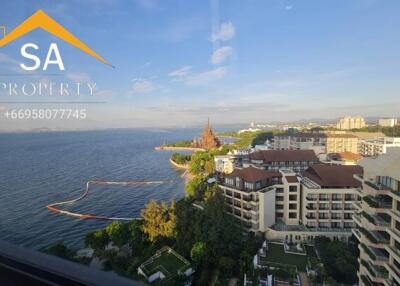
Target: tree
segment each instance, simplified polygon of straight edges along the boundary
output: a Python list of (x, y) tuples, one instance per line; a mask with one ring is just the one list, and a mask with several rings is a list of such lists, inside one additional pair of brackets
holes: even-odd
[(206, 255), (206, 244), (203, 242), (199, 241), (194, 244), (191, 250), (190, 255), (191, 258), (194, 262), (197, 265), (201, 264)]
[(141, 211), (141, 215), (144, 221), (141, 227), (143, 232), (147, 235), (151, 242), (157, 241), (156, 240), (161, 237), (173, 237), (174, 233), (175, 225), (176, 221), (175, 216), (175, 202), (171, 203), (170, 209), (168, 208), (165, 202), (161, 202), (160, 206), (156, 201), (152, 200), (145, 206), (145, 208)]
[(202, 151), (200, 152), (193, 153), (191, 158), (189, 171), (194, 175), (207, 175), (213, 173), (215, 169), (214, 161), (213, 156), (210, 152)]
[(89, 246), (95, 250), (104, 250), (107, 245), (109, 242), (109, 237), (106, 231), (107, 230), (96, 230), (98, 231), (94, 231), (87, 234), (85, 238), (85, 243), (88, 247)]
[(120, 247), (127, 243), (129, 239), (129, 225), (118, 221), (114, 221), (106, 227), (106, 231), (111, 240), (116, 246)]
[(203, 195), (207, 187), (207, 182), (205, 177), (198, 175), (193, 178), (186, 184), (185, 189), (186, 194), (191, 198), (200, 199)]
[(60, 257), (66, 259), (72, 259), (74, 255), (74, 251), (70, 250), (63, 242), (60, 242), (48, 248), (46, 252), (52, 255)]

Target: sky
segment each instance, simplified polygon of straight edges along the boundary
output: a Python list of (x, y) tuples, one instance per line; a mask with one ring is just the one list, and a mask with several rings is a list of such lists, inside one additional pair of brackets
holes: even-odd
[[(58, 81), (71, 80), (97, 83), (96, 104), (72, 104), (67, 108), (85, 108), (89, 117), (85, 120), (10, 120), (0, 116), (0, 129), (13, 129), (47, 127), (52, 128), (152, 127), (189, 126), (203, 124), (209, 116), (214, 124), (284, 121), (291, 121), (316, 118), (332, 119), (347, 115), (376, 116), (400, 116), (399, 78), (400, 74), (400, 37), (398, 31), (400, 24), (400, 0), (206, 0), (202, 1), (174, 0), (143, 0), (27, 1), (1, 1), (0, 26), (6, 26), (7, 33), (40, 8), (116, 67), (106, 65), (42, 30), (37, 30), (0, 49), (0, 82)], [(39, 52), (44, 58), (51, 42), (58, 44), (66, 70), (56, 76), (50, 70), (28, 75), (18, 70), (21, 60), (20, 47), (27, 42), (36, 43), (40, 48)], [(10, 99), (3, 95), (0, 99), (0, 114), (14, 108), (60, 108), (62, 104), (44, 104), (4, 103)], [(50, 98), (28, 98), (35, 101), (48, 101)], [(88, 100), (84, 96), (78, 100)], [(20, 96), (17, 100), (26, 100)]]

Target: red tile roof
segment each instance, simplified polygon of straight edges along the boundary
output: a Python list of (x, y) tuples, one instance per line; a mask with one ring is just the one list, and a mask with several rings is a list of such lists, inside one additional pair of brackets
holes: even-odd
[(317, 162), (319, 161), (314, 151), (312, 150), (263, 150), (265, 151), (260, 151), (252, 153), (249, 156), (250, 159), (257, 160), (262, 160), (265, 162), (280, 162), (303, 161), (308, 161)]
[(236, 169), (231, 173), (227, 175), (226, 176), (226, 177), (231, 178), (239, 177), (240, 178), (247, 182), (255, 182), (271, 178), (277, 177), (281, 177), (281, 173), (277, 172), (262, 170), (251, 166), (250, 167), (242, 169)]
[(352, 188), (359, 187), (362, 185), (358, 180), (354, 179), (354, 174), (363, 174), (363, 168), (359, 166), (330, 165), (322, 164), (318, 164), (310, 167), (305, 171), (301, 172), (303, 176), (308, 178), (318, 184), (322, 187), (329, 188)]

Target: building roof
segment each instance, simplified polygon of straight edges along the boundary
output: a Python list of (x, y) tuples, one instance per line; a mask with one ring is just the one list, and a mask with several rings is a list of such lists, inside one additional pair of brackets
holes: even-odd
[(382, 154), (377, 157), (371, 157), (360, 160), (358, 164), (364, 168), (366, 172), (374, 174), (378, 176), (386, 176), (391, 177), (397, 180), (400, 180), (400, 148), (398, 147), (387, 148), (387, 154)]
[(351, 138), (358, 139), (358, 137), (352, 134), (348, 133), (327, 133), (327, 137), (330, 138)]
[(319, 161), (314, 151), (312, 150), (264, 150), (249, 154), (249, 158), (255, 160), (262, 160), (265, 162), (281, 162), (304, 161), (310, 161), (317, 162)]
[(329, 156), (332, 160), (343, 161), (357, 161), (363, 158), (362, 157), (362, 156), (358, 154), (346, 151), (346, 152), (337, 153), (333, 153), (329, 154)]
[(250, 166), (251, 167), (240, 169), (236, 169), (231, 173), (225, 176), (228, 178), (233, 178), (238, 177), (242, 179), (247, 182), (255, 182), (275, 177), (281, 177), (282, 175), (278, 172), (269, 171), (263, 170)]
[(298, 183), (298, 178), (295, 176), (287, 176), (285, 177), (288, 183)]
[(302, 172), (302, 176), (307, 178), (313, 181), (322, 187), (329, 188), (351, 188), (360, 187), (361, 183), (353, 177), (356, 174), (363, 174), (363, 168), (359, 166), (330, 165), (324, 164), (318, 164), (310, 167), (305, 171)]

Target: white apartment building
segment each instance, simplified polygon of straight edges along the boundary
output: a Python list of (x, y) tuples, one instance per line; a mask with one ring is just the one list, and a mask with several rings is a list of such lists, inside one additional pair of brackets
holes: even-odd
[(354, 203), (359, 212), (354, 215), (354, 220), (357, 226), (353, 231), (354, 235), (358, 238), (360, 253), (359, 259), (360, 265), (358, 273), (359, 281), (360, 286), (378, 285), (387, 286), (400, 286), (400, 148), (389, 148), (386, 154), (379, 155), (377, 158), (365, 158), (358, 163), (364, 168), (364, 175), (355, 177), (359, 179), (363, 186), (360, 192), (362, 199), (361, 203)]
[(396, 126), (398, 122), (397, 118), (381, 118), (380, 120), (379, 118), (378, 124), (383, 127), (392, 127)]
[(338, 121), (336, 125), (336, 128), (342, 130), (358, 129), (362, 128), (366, 126), (364, 118), (360, 116), (353, 117), (349, 116), (345, 116)]
[(400, 147), (400, 137), (377, 137), (375, 138), (361, 141), (359, 145), (359, 153), (363, 156), (375, 156), (386, 153), (388, 148), (395, 147)]
[(215, 167), (216, 171), (221, 173), (225, 173), (227, 174), (232, 172), (234, 168), (235, 156), (231, 155), (215, 155), (214, 158)]
[(241, 221), (246, 230), (256, 232), (263, 232), (268, 240), (292, 240), (296, 241), (309, 240), (321, 235), (338, 239), (347, 239), (351, 234), (351, 229), (354, 225), (352, 218), (354, 210), (353, 203), (360, 200), (357, 188), (362, 184), (353, 178), (354, 174), (362, 173), (361, 167), (355, 166), (327, 165), (319, 164), (311, 167), (299, 175), (290, 170), (268, 171), (259, 169), (251, 166), (243, 169), (236, 169), (230, 174), (220, 177), (219, 186), (223, 193), (231, 214)]

